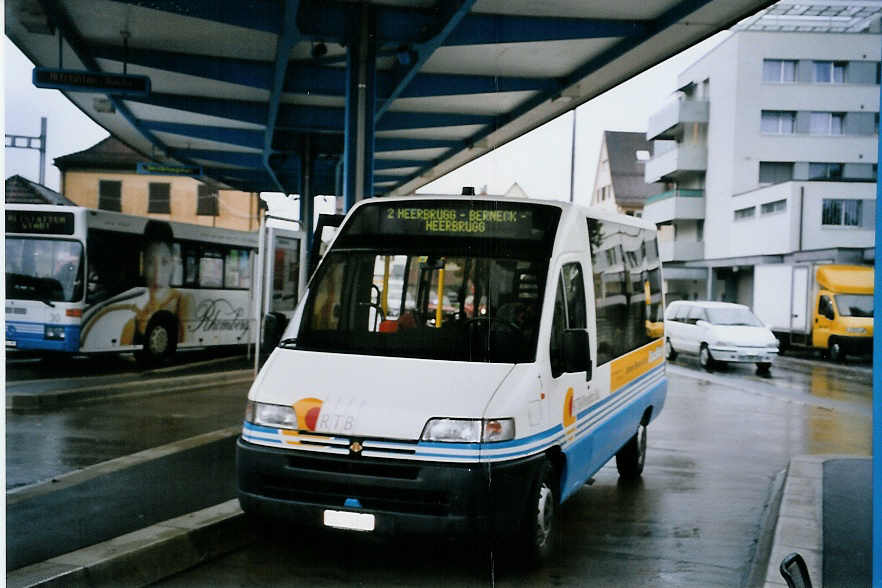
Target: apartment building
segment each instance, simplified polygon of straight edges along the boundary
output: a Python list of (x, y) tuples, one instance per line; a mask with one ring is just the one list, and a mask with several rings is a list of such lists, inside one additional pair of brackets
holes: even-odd
[(642, 216), (660, 226), (660, 256), (665, 264), (668, 299), (705, 298), (752, 304), (753, 268), (756, 264), (819, 261), (846, 263), (873, 263), (880, 86), (879, 6), (857, 6), (847, 13), (848, 2), (836, 3), (832, 12), (806, 13), (806, 6), (782, 1), (767, 13), (742, 24), (731, 36), (678, 76), (679, 88), (672, 100), (650, 118), (646, 137), (653, 142), (652, 156), (645, 166), (645, 182), (662, 182), (664, 191), (648, 200)]
[(66, 198), (81, 206), (173, 221), (241, 230), (258, 230), (263, 203), (257, 194), (225, 189), (190, 176), (163, 174), (161, 165), (151, 161), (112, 136), (85, 150), (56, 158), (54, 162), (61, 172), (61, 191)]

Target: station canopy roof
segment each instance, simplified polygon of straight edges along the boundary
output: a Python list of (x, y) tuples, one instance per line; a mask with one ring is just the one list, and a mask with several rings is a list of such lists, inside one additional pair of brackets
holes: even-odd
[[(210, 0), (6, 0), (6, 35), (40, 68), (149, 75), (151, 90), (147, 96), (65, 91), (66, 95), (90, 118), (149, 159), (183, 167), (196, 167), (214, 182), (241, 190), (299, 193), (307, 170), (313, 194), (336, 194), (344, 145), (356, 143), (344, 133), (347, 98), (347, 47), (353, 43), (363, 14), (371, 15), (375, 45), (373, 194), (410, 194), (423, 185), (520, 136), (686, 48), (772, 4), (767, 0), (618, 0), (614, 2), (578, 0), (372, 0), (368, 2), (321, 0), (245, 0), (225, 2)], [(314, 162), (306, 171), (303, 161)]]

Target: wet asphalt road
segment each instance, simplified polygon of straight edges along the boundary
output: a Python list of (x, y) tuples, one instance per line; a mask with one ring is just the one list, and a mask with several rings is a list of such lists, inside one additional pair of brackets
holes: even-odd
[(740, 586), (747, 576), (773, 477), (785, 468), (791, 456), (802, 454), (871, 454), (871, 373), (867, 364), (852, 364), (843, 368), (823, 362), (784, 358), (773, 370), (771, 379), (758, 376), (751, 366), (731, 366), (707, 375), (689, 358), (670, 365), (667, 407), (649, 429), (647, 465), (640, 483), (620, 484), (613, 461), (597, 473), (595, 485), (585, 487), (563, 506), (560, 548), (552, 562), (538, 571), (524, 571), (475, 546), (434, 538), (384, 538), (335, 532), (300, 532), (297, 528), (261, 530), (262, 538), (256, 544), (159, 583), (166, 587), (214, 586), (275, 586), (285, 584), (335, 586), (492, 586)]
[[(772, 478), (785, 467), (791, 455), (806, 453), (871, 453), (871, 372), (868, 363), (852, 362), (842, 368), (822, 361), (782, 358), (769, 379), (756, 374), (752, 366), (726, 366), (707, 375), (693, 359), (682, 356), (670, 366), (668, 404), (649, 432), (649, 453), (643, 481), (636, 485), (619, 485), (614, 464), (601, 469), (593, 486), (585, 488), (564, 505), (559, 556), (541, 571), (527, 573), (495, 559), (485, 551), (435, 538), (379, 538), (336, 533), (300, 533), (295, 529), (264, 533), (264, 539), (255, 545), (165, 581), (167, 586), (273, 586), (290, 582), (310, 582), (325, 585), (473, 585), (510, 584), (582, 586), (738, 586), (747, 572)], [(7, 489), (20, 486), (113, 458), (240, 423), (247, 386), (240, 384), (171, 395), (126, 398), (38, 413), (7, 413)], [(97, 363), (73, 363), (65, 367), (71, 376), (94, 375)]]

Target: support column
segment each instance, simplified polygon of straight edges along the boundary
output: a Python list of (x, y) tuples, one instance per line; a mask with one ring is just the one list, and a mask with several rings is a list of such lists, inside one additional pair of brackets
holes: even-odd
[(374, 15), (368, 3), (361, 4), (360, 18), (354, 28), (357, 32), (347, 50), (347, 74), (344, 149), (344, 192), (345, 212), (360, 200), (373, 195), (374, 118), (376, 88), (376, 44)]
[(311, 146), (311, 136), (307, 135), (304, 140), (302, 151), (303, 155), (301, 181), (300, 212), (301, 228), (306, 234), (306, 241), (305, 243), (308, 260), (311, 251), (314, 229), (313, 225), (314, 211), (314, 197), (311, 180), (311, 175), (313, 168), (313, 156)]

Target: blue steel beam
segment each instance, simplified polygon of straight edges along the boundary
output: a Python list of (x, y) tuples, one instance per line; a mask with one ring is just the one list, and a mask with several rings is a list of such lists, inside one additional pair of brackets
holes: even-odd
[(263, 159), (265, 168), (278, 186), (280, 192), (292, 192), (296, 190), (287, 190), (278, 179), (271, 163), (273, 139), (276, 128), (276, 123), (285, 81), (290, 53), (299, 38), (299, 33), (296, 23), (296, 19), (299, 6), (299, 0), (285, 0), (281, 32), (277, 41), (273, 80), (269, 102), (267, 109), (267, 125), (265, 131)]
[(246, 168), (260, 168), (263, 164), (263, 159), (262, 154), (216, 150), (202, 149), (189, 149), (169, 148), (169, 155), (176, 158), (181, 157), (191, 160), (206, 160), (233, 165), (237, 165)]
[(99, 44), (89, 47), (94, 57), (177, 73), (264, 89), (269, 89), (272, 84), (274, 70), (272, 63), (264, 61), (182, 53), (178, 52), (129, 48), (128, 50), (116, 45)]
[(126, 96), (127, 101), (162, 107), (256, 124), (262, 126), (267, 124), (267, 106), (265, 102), (235, 100), (174, 94), (152, 93), (148, 96)]
[(374, 170), (384, 170), (411, 167), (418, 167), (422, 168), (428, 162), (425, 160), (410, 160), (388, 159), (374, 159)]
[(432, 149), (445, 148), (449, 149), (466, 146), (464, 142), (456, 139), (427, 139), (405, 138), (375, 138), (375, 152), (401, 151), (423, 149)]
[(215, 0), (112, 0), (119, 3), (131, 5), (214, 22), (278, 34), (282, 23), (280, 19), (278, 2), (263, 0), (243, 0), (235, 2), (219, 2)]
[(444, 42), (445, 46), (535, 42), (598, 38), (641, 36), (646, 34), (649, 21), (640, 21), (605, 19), (588, 19), (522, 16), (491, 14), (468, 14)]
[(375, 122), (379, 121), (389, 109), (392, 103), (400, 96), (435, 50), (444, 43), (447, 38), (471, 9), (476, 0), (461, 0), (457, 6), (452, 2), (444, 5), (444, 11), (438, 16), (437, 23), (432, 28), (435, 32), (430, 39), (414, 46), (415, 55), (408, 66), (404, 66), (396, 62), (398, 66), (395, 70), (395, 79), (390, 90), (382, 100), (377, 100), (377, 106), (374, 117)]
[(255, 130), (190, 124), (147, 120), (141, 119), (139, 125), (145, 129), (156, 132), (164, 132), (184, 136), (258, 149), (262, 149), (264, 142), (264, 132)]

